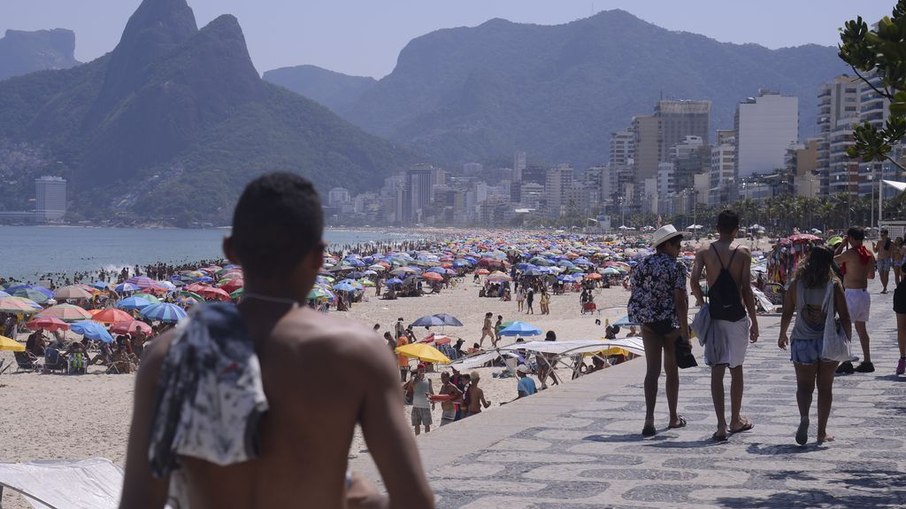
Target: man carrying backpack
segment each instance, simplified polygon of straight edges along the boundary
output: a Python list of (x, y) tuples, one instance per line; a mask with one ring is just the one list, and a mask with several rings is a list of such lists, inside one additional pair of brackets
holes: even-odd
[[(711, 390), (718, 423), (717, 429), (712, 438), (718, 441), (726, 440), (729, 434), (752, 429), (753, 423), (740, 415), (743, 392), (743, 364), (748, 342), (756, 342), (759, 335), (753, 293), (751, 289), (751, 252), (746, 246), (733, 246), (739, 227), (739, 216), (735, 211), (725, 210), (718, 215), (717, 224), (719, 239), (708, 246), (700, 248), (696, 255), (691, 276), (691, 291), (700, 304), (704, 297), (700, 282), (703, 268), (706, 274), (708, 289), (710, 328), (706, 337), (705, 362), (712, 367)], [(728, 366), (731, 374), (731, 418), (728, 427), (725, 414), (724, 375)]]

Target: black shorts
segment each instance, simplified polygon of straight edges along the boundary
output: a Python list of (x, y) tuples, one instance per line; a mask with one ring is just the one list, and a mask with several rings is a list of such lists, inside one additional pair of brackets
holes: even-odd
[(903, 279), (898, 285), (894, 292), (893, 301), (893, 309), (895, 313), (900, 314), (906, 314), (906, 279)]

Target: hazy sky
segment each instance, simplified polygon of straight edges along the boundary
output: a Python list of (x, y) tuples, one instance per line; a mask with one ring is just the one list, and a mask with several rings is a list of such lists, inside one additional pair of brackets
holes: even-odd
[[(699, 33), (723, 42), (756, 43), (772, 48), (814, 43), (836, 46), (839, 28), (847, 20), (860, 15), (871, 23), (890, 13), (896, 0), (695, 0), (323, 0), (188, 0), (201, 27), (224, 12), (237, 16), (243, 28), (252, 58), (259, 72), (290, 65), (312, 64), (349, 74), (381, 77), (392, 71), (399, 52), (410, 39), (441, 28), (477, 25), (496, 16), (517, 22), (544, 24), (560, 24), (588, 16), (597, 11), (620, 8), (664, 28)], [(84, 62), (113, 50), (130, 15), (140, 5), (140, 0), (0, 0), (0, 30), (17, 29), (67, 28), (76, 31), (76, 57)]]

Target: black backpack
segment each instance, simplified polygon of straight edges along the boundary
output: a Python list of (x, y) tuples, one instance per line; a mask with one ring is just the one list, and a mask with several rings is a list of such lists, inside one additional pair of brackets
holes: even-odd
[[(746, 316), (746, 310), (742, 302), (739, 288), (728, 269), (724, 265), (715, 247), (711, 245), (715, 252), (721, 265), (721, 270), (713, 286), (710, 287), (708, 292), (709, 304), (709, 314), (712, 320), (738, 321)], [(736, 253), (735, 248), (729, 260), (728, 266), (732, 266), (732, 261)]]

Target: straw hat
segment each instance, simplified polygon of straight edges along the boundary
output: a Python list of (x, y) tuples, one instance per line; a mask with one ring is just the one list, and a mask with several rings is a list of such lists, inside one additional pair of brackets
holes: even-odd
[(651, 245), (652, 249), (675, 237), (684, 235), (682, 233), (677, 231), (675, 227), (671, 224), (668, 224), (655, 231)]

